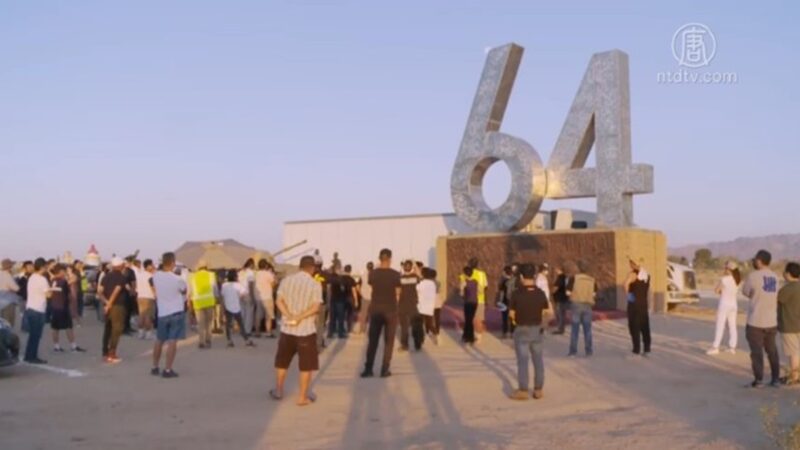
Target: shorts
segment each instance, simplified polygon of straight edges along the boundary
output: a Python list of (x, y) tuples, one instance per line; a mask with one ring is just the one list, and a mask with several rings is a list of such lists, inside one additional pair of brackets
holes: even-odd
[(275, 304), (274, 299), (270, 297), (270, 298), (260, 300), (264, 308), (267, 320), (271, 320), (275, 319)]
[(485, 321), (485, 303), (479, 303), (477, 307), (475, 318), (477, 320), (481, 321)]
[(317, 347), (317, 334), (313, 334), (305, 336), (297, 336), (284, 333), (281, 333), (275, 358), (275, 368), (280, 369), (288, 369), (295, 354), (299, 354), (299, 371), (304, 372), (315, 371), (319, 370), (319, 353)]
[(800, 333), (782, 333), (781, 336), (784, 354), (788, 356), (800, 357)]
[(186, 329), (186, 316), (185, 312), (178, 312), (167, 316), (158, 318), (157, 329), (157, 340), (160, 342), (173, 341), (185, 339)]
[(148, 318), (152, 321), (154, 317), (155, 309), (155, 300), (146, 298), (138, 298), (137, 300), (139, 313), (140, 317)]
[(71, 314), (69, 309), (58, 309), (50, 311), (50, 321), (51, 329), (56, 330), (67, 330), (73, 328), (73, 324)]

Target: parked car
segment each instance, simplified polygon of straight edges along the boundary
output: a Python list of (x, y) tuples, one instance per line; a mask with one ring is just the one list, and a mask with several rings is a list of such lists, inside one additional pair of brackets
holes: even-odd
[(19, 338), (9, 323), (5, 320), (0, 318), (0, 367), (10, 366), (16, 364), (18, 361), (20, 346), (20, 342)]
[(696, 284), (696, 277), (695, 272), (691, 267), (671, 262), (668, 265), (668, 274), (667, 299), (668, 307), (673, 307), (679, 304), (695, 304), (699, 302), (700, 296)]

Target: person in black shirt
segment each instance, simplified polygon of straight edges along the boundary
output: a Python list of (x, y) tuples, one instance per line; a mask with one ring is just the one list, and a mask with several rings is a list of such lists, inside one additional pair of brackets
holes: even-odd
[(514, 333), (514, 346), (517, 358), (518, 378), (519, 387), (517, 391), (512, 394), (511, 398), (517, 400), (527, 400), (529, 393), (529, 380), (528, 365), (529, 357), (533, 358), (534, 372), (534, 382), (533, 399), (539, 399), (543, 396), (542, 392), (544, 381), (543, 343), (544, 339), (543, 316), (545, 311), (550, 312), (551, 308), (545, 292), (535, 285), (536, 270), (532, 264), (524, 264), (520, 266), (521, 284), (513, 294), (510, 300), (510, 319), (516, 326)]
[(346, 297), (345, 308), (345, 324), (347, 333), (353, 332), (354, 324), (357, 312), (358, 290), (356, 279), (352, 275), (352, 266), (348, 264), (344, 268), (344, 274), (341, 279), (342, 281), (342, 288)]
[(367, 351), (364, 371), (362, 372), (361, 377), (366, 378), (374, 376), (373, 368), (379, 340), (382, 333), (384, 334), (384, 352), (381, 373), (382, 378), (391, 376), (390, 368), (397, 325), (397, 313), (400, 294), (400, 273), (391, 268), (392, 251), (388, 249), (382, 249), (379, 257), (380, 263), (379, 267), (371, 271), (368, 282), (372, 288), (372, 299), (370, 307), (370, 320)]
[(569, 279), (568, 275), (564, 271), (563, 266), (557, 266), (555, 270), (556, 272), (556, 278), (553, 296), (555, 304), (554, 306), (558, 330), (553, 334), (563, 335), (565, 332), (566, 318), (566, 314), (570, 306), (570, 300), (567, 291), (567, 286)]
[(510, 331), (512, 331), (509, 316), (509, 308), (508, 310), (509, 298), (508, 294), (509, 288), (509, 282), (512, 280), (513, 274), (511, 266), (505, 266), (499, 283), (497, 296), (496, 307), (501, 311), (502, 323), (502, 339), (507, 339)]
[(419, 351), (422, 346), (424, 338), (423, 324), (417, 308), (418, 300), (417, 286), (420, 282), (421, 278), (415, 269), (414, 263), (410, 260), (404, 262), (403, 267), (404, 272), (401, 277), (401, 290), (399, 304), (399, 319), (401, 336), (400, 339), (401, 346), (400, 351), (409, 351), (409, 328), (411, 328), (415, 349)]
[(105, 317), (105, 327), (102, 340), (102, 351), (105, 362), (113, 364), (121, 361), (117, 354), (117, 348), (120, 338), (123, 333), (127, 312), (125, 297), (129, 281), (124, 272), (124, 261), (116, 257), (112, 261), (112, 270), (103, 277), (102, 287), (98, 289), (103, 306)]
[(626, 281), (626, 287), (628, 294), (628, 301), (627, 310), (629, 330), (633, 346), (632, 350), (634, 354), (647, 357), (651, 350), (651, 336), (649, 320), (648, 301), (650, 281), (650, 276), (642, 266), (643, 262), (641, 259), (637, 260), (629, 258), (631, 270)]
[(355, 281), (347, 274), (344, 275), (340, 274), (341, 267), (338, 264), (333, 266), (332, 270), (327, 279), (328, 298), (331, 300), (331, 310), (329, 324), (328, 338), (333, 338), (335, 332), (339, 338), (347, 338), (347, 333), (345, 327), (347, 319), (348, 304), (350, 304), (354, 296), (355, 286)]

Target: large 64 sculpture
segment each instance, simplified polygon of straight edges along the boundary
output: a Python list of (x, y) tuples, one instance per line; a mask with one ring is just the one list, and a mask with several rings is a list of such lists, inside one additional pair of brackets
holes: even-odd
[[(648, 165), (632, 164), (631, 151), (628, 55), (618, 50), (593, 54), (546, 168), (535, 149), (526, 141), (499, 131), (524, 49), (514, 43), (493, 49), (489, 52), (470, 114), (451, 178), (451, 194), (457, 215), (477, 231), (517, 231), (528, 225), (539, 210), (543, 199), (597, 197), (597, 226), (624, 227), (633, 226), (632, 195), (653, 192), (653, 167)], [(507, 200), (497, 209), (488, 207), (482, 192), (483, 179), (488, 167), (501, 160), (509, 166), (512, 180), (511, 192)], [(596, 168), (584, 168), (593, 144), (596, 150)]]

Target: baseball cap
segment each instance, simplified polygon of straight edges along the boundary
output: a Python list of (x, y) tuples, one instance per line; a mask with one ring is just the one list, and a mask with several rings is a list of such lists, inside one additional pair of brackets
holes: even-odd
[(114, 267), (118, 267), (123, 266), (125, 262), (124, 261), (122, 258), (118, 257), (113, 257), (111, 261), (111, 266)]

